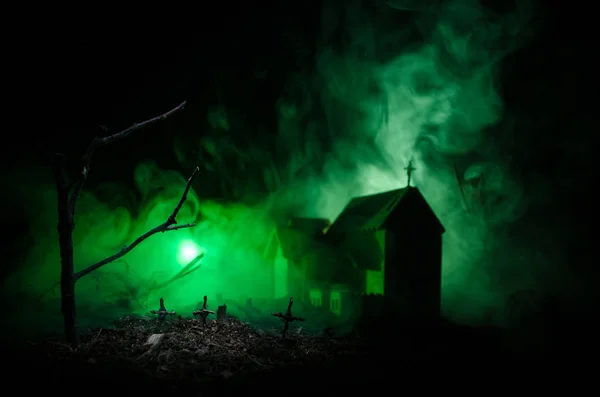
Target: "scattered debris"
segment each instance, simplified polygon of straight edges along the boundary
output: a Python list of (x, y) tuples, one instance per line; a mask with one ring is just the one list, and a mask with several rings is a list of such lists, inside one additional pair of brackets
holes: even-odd
[(305, 321), (305, 319), (301, 317), (297, 317), (293, 316), (291, 310), (293, 303), (293, 299), (291, 296), (290, 298), (287, 310), (285, 314), (284, 314), (280, 312), (276, 313), (272, 313), (273, 316), (281, 318), (284, 322), (284, 327), (282, 335), (282, 339), (285, 339), (287, 332), (289, 328), (289, 323), (296, 321)]
[(203, 305), (201, 309), (199, 310), (194, 311), (193, 314), (195, 316), (200, 316), (204, 325), (206, 326), (206, 320), (208, 316), (208, 315), (213, 314), (214, 316), (215, 312), (207, 309), (207, 298), (206, 294), (203, 298)]
[(53, 339), (40, 342), (36, 348), (45, 359), (87, 363), (102, 367), (119, 368), (124, 364), (129, 369), (142, 371), (158, 379), (177, 381), (184, 378), (194, 383), (230, 379), (260, 372), (268, 372), (289, 366), (322, 364), (339, 360), (340, 356), (356, 356), (357, 342), (351, 337), (336, 339), (327, 339), (302, 333), (294, 337), (295, 344), (289, 346), (280, 343), (281, 337), (277, 330), (258, 330), (234, 317), (229, 317), (227, 322), (222, 324), (210, 323), (204, 326), (192, 318), (183, 318), (179, 321), (161, 321), (156, 318), (148, 319), (132, 316), (116, 320), (114, 329), (94, 330), (82, 334), (82, 346), (76, 350)]
[(158, 315), (158, 319), (160, 320), (164, 320), (165, 319), (167, 315), (174, 315), (177, 313), (174, 311), (167, 311), (167, 310), (164, 305), (164, 300), (161, 296), (160, 301), (160, 306), (159, 310), (154, 310), (150, 311), (151, 314)]

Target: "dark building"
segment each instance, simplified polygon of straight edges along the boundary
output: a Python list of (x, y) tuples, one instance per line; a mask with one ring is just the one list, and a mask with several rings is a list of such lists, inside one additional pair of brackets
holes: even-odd
[[(269, 246), (269, 261), (286, 267), (285, 274), (286, 292), (290, 295), (309, 302), (315, 306), (324, 306), (340, 316), (351, 316), (357, 309), (356, 296), (380, 296), (374, 299), (385, 302), (406, 316), (417, 318), (438, 318), (440, 311), (441, 289), (441, 263), (443, 227), (418, 189), (408, 187), (400, 189), (353, 199), (332, 224), (322, 219), (293, 218), (285, 225), (278, 227)], [(278, 259), (277, 250), (286, 260)], [(275, 272), (281, 274), (280, 270), (275, 265)]]

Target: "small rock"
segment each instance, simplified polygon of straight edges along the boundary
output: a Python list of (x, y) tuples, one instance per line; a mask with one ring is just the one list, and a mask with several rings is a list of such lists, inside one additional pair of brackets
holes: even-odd
[(146, 340), (146, 345), (156, 346), (161, 343), (162, 340), (164, 336), (164, 334), (153, 334), (149, 336), (147, 342)]

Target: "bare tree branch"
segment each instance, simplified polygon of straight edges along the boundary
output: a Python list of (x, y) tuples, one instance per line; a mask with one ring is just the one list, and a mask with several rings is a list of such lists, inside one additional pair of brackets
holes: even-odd
[(188, 224), (174, 225), (170, 226), (165, 230), (162, 232), (171, 231), (172, 231), (180, 229), (193, 227), (197, 224), (193, 223), (186, 223)]
[(156, 285), (151, 289), (153, 291), (164, 288), (169, 285), (201, 268), (200, 260), (204, 257), (204, 253), (201, 253), (183, 267), (182, 270), (175, 275), (164, 282)]
[(95, 137), (88, 148), (82, 159), (82, 170), (80, 175), (74, 184), (74, 189), (69, 200), (69, 209), (71, 224), (74, 228), (74, 219), (76, 203), (85, 182), (90, 169), (91, 160), (96, 149), (110, 144), (127, 137), (133, 132), (147, 126), (166, 119), (184, 108), (186, 104), (186, 100), (173, 109), (161, 115), (140, 123), (136, 123), (124, 130), (120, 132), (103, 138)]
[(177, 225), (176, 217), (181, 209), (186, 200), (194, 178), (199, 171), (199, 167), (196, 167), (187, 182), (187, 184), (179, 202), (171, 214), (164, 223), (157, 226), (140, 236), (133, 242), (129, 245), (124, 247), (117, 253), (74, 274), (75, 281), (105, 265), (114, 261), (122, 257), (134, 249), (138, 245), (148, 238), (155, 234), (196, 226), (192, 223)]

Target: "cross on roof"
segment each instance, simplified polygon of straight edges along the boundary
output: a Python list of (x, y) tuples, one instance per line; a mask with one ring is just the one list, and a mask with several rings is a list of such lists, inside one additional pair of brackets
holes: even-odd
[(413, 161), (412, 158), (409, 162), (408, 166), (404, 168), (407, 172), (407, 186), (409, 187), (411, 183), (411, 180), (412, 172), (416, 170), (413, 165)]

